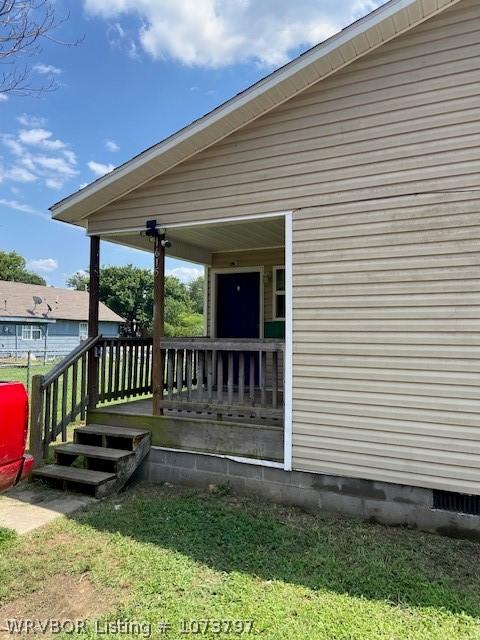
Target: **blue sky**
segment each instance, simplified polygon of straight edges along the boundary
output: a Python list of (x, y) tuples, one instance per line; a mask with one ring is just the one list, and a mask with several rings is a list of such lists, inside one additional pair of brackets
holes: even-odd
[[(48, 209), (53, 203), (197, 118), (309, 47), (379, 5), (380, 0), (180, 0), (55, 0), (59, 16), (68, 8), (70, 17), (56, 32), (57, 39), (72, 42), (83, 37), (79, 46), (71, 47), (45, 42), (39, 56), (25, 60), (32, 68), (32, 78), (39, 82), (55, 80), (59, 88), (39, 96), (0, 96), (0, 250), (15, 250), (28, 259), (30, 268), (45, 277), (50, 285), (64, 286), (68, 276), (88, 265), (88, 241), (83, 230), (50, 220)], [(102, 246), (102, 264), (134, 264), (151, 268), (151, 255), (104, 242)], [(170, 259), (167, 266), (170, 271), (186, 280), (196, 274), (193, 265)]]

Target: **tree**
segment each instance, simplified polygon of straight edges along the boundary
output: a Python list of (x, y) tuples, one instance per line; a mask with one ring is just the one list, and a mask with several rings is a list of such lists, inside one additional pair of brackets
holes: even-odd
[(130, 265), (120, 267), (116, 266), (102, 267), (100, 274), (100, 300), (115, 312), (126, 319), (126, 334), (131, 335), (145, 334), (151, 327), (153, 315), (153, 275), (151, 271)]
[(67, 287), (70, 288), (81, 291), (88, 291), (89, 283), (89, 275), (88, 271), (78, 271), (69, 278), (66, 282)]
[(14, 251), (10, 252), (6, 252), (0, 251), (0, 280), (12, 281), (30, 284), (34, 284), (46, 286), (46, 281), (40, 276), (26, 269), (26, 259), (24, 258)]
[[(130, 335), (148, 335), (152, 333), (153, 317), (153, 271), (128, 265), (120, 267), (116, 266), (102, 267), (100, 271), (100, 300), (126, 320), (125, 334)], [(197, 304), (191, 295), (191, 289), (177, 278), (168, 275), (165, 279), (165, 335), (170, 336), (192, 336), (201, 335), (203, 331), (203, 316), (197, 312)], [(89, 282), (88, 272), (80, 271), (67, 280), (67, 286), (80, 290), (85, 290)]]
[[(28, 61), (38, 56), (41, 52), (41, 43), (46, 40), (60, 42), (53, 39), (52, 33), (65, 19), (57, 19), (55, 9), (55, 3), (48, 0), (0, 0), (0, 63), (6, 65), (4, 69), (0, 74), (0, 94), (8, 94), (25, 95), (38, 93), (56, 88), (56, 84), (52, 76), (43, 84), (34, 83), (31, 79), (31, 69)], [(77, 45), (79, 41), (72, 43), (58, 43), (60, 44)]]
[(200, 276), (188, 284), (188, 286), (190, 297), (194, 306), (194, 311), (199, 314), (203, 314), (204, 294), (204, 276)]

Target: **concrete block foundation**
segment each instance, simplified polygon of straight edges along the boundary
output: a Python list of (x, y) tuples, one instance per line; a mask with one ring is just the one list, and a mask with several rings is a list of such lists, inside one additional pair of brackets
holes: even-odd
[(205, 488), (213, 484), (229, 486), (233, 492), (243, 495), (260, 497), (278, 503), (296, 506), (311, 512), (327, 511), (349, 515), (374, 522), (395, 526), (405, 526), (444, 535), (480, 540), (480, 516), (433, 509), (433, 490), (380, 482), (294, 471), (290, 472), (253, 463), (247, 464), (223, 457), (205, 454), (176, 451), (153, 447), (139, 471), (140, 479), (155, 483), (166, 482), (200, 488)]

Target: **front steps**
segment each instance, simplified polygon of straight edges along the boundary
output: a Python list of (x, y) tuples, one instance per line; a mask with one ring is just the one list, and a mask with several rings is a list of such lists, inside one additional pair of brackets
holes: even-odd
[(74, 430), (74, 442), (59, 445), (54, 449), (55, 457), (55, 464), (44, 466), (34, 470), (33, 476), (61, 488), (79, 491), (102, 498), (120, 490), (138, 467), (150, 449), (150, 431), (105, 425), (91, 424)]

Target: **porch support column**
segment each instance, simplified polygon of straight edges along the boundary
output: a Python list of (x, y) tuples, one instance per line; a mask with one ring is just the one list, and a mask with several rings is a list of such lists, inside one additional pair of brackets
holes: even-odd
[[(89, 287), (89, 305), (88, 334), (89, 338), (98, 336), (99, 332), (99, 281), (100, 259), (100, 240), (99, 236), (91, 236), (90, 241)], [(98, 401), (98, 360), (95, 356), (94, 351), (90, 350), (88, 358), (88, 371), (87, 382), (88, 404), (88, 409), (94, 409)]]
[(153, 400), (153, 415), (158, 416), (163, 415), (162, 403), (164, 386), (163, 373), (164, 369), (163, 354), (161, 348), (164, 335), (164, 306), (165, 284), (165, 236), (157, 231), (154, 236), (154, 300), (153, 333), (152, 374)]

